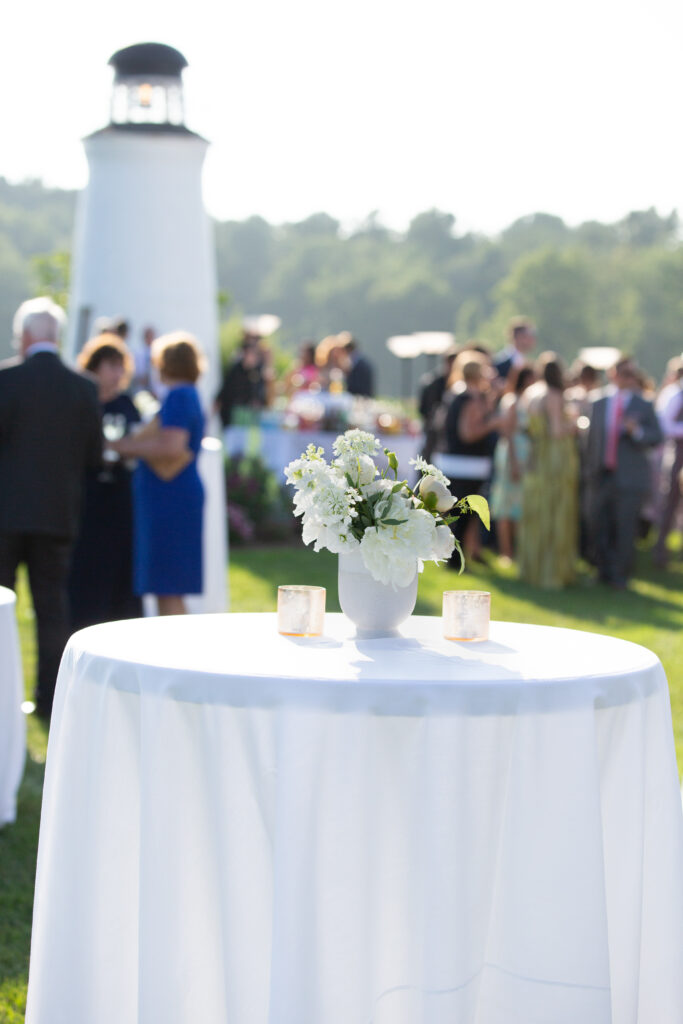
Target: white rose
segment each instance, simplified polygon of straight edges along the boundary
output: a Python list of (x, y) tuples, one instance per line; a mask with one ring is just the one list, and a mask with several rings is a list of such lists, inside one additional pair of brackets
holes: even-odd
[(434, 494), (436, 497), (436, 511), (440, 513), (444, 513), (450, 510), (457, 499), (450, 492), (446, 486), (434, 476), (429, 475), (422, 478), (419, 487), (419, 494), (424, 502), (429, 494)]

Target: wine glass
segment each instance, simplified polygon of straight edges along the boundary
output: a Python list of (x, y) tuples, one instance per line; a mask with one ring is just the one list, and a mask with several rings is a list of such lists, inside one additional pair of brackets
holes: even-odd
[[(110, 442), (116, 441), (122, 438), (126, 431), (126, 419), (124, 415), (119, 414), (105, 413), (102, 418), (102, 428), (105, 439)], [(104, 450), (103, 459), (108, 462), (118, 462), (120, 457), (117, 452), (110, 450)]]

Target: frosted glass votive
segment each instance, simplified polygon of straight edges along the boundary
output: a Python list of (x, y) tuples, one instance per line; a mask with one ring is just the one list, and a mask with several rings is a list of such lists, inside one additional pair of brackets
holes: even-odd
[(490, 618), (490, 591), (443, 591), (443, 633), (445, 638), (454, 641), (480, 641), (488, 639)]
[(326, 593), (325, 587), (298, 585), (278, 586), (278, 630), (281, 635), (308, 637), (323, 635)]

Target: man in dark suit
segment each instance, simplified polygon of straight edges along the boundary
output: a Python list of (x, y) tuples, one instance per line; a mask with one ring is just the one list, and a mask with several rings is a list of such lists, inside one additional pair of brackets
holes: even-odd
[(508, 328), (509, 340), (507, 346), (494, 357), (493, 364), (498, 376), (505, 381), (513, 367), (521, 366), (527, 363), (536, 344), (536, 330), (533, 324), (526, 317), (516, 317), (511, 320)]
[(348, 362), (348, 367), (346, 375), (346, 389), (349, 394), (370, 397), (374, 397), (374, 370), (370, 361), (359, 352), (357, 340), (352, 337), (344, 345), (344, 349)]
[(66, 588), (71, 548), (78, 530), (84, 470), (100, 463), (102, 446), (100, 413), (95, 384), (65, 367), (56, 348), (65, 314), (48, 298), (25, 301), (15, 315), (14, 331), (21, 355), (0, 365), (0, 585), (14, 589), (17, 567), (24, 562), (27, 567), (37, 626), (38, 662), (35, 709), (45, 718), (50, 715), (58, 666), (69, 633)]
[(639, 394), (637, 369), (632, 359), (622, 356), (610, 372), (611, 384), (592, 401), (585, 453), (585, 492), (587, 519), (590, 535), (590, 549), (601, 580), (619, 589), (624, 589), (631, 573), (639, 513), (650, 488), (651, 474), (647, 452), (649, 448), (660, 443), (662, 435), (653, 404)]

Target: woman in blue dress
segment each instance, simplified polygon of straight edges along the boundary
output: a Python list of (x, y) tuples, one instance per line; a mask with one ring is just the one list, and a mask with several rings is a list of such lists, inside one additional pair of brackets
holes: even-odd
[(186, 611), (184, 595), (202, 593), (202, 538), (204, 491), (197, 469), (197, 459), (204, 431), (204, 418), (195, 384), (203, 368), (203, 358), (194, 339), (182, 332), (158, 338), (153, 347), (153, 361), (167, 392), (158, 415), (157, 429), (142, 431), (139, 437), (133, 435), (111, 445), (121, 456), (139, 459), (133, 482), (134, 504), (134, 585), (137, 594), (154, 594), (157, 598), (159, 614), (181, 614)]

